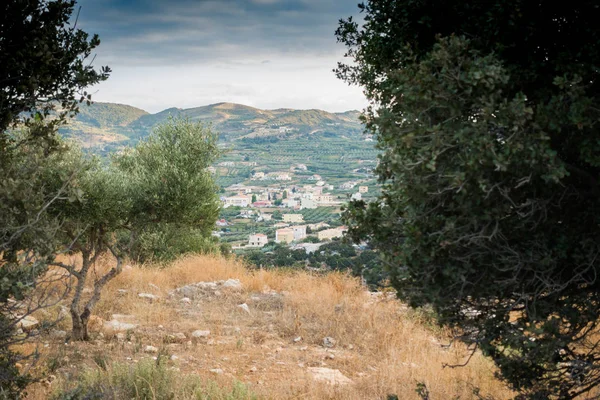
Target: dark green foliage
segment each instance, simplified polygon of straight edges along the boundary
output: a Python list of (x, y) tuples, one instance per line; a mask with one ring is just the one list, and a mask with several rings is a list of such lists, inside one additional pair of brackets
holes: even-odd
[[(79, 102), (91, 100), (91, 96), (82, 89), (105, 79), (110, 71), (106, 66), (99, 71), (94, 70), (88, 58), (99, 43), (97, 35), (90, 39), (86, 33), (76, 28), (71, 19), (75, 1), (9, 0), (0, 4), (0, 329), (0, 398), (19, 398), (23, 389), (30, 381), (29, 377), (21, 375), (14, 364), (23, 357), (12, 352), (9, 345), (21, 343), (29, 334), (15, 336), (15, 331), (17, 308), (10, 300), (26, 301), (28, 295), (60, 246), (55, 237), (56, 231), (62, 222), (62, 218), (46, 213), (49, 209), (76, 199), (80, 193), (72, 178), (77, 169), (65, 155), (65, 147), (58, 138), (56, 129), (68, 115), (76, 113)], [(43, 119), (58, 105), (61, 110), (51, 119)]]
[(363, 87), (372, 104), (363, 115), (369, 132), (375, 134), (383, 154), (376, 171), (384, 185), (377, 203), (353, 202), (344, 214), (354, 240), (368, 239), (381, 252), (399, 296), (414, 306), (431, 304), (442, 322), (462, 329), (461, 338), (491, 357), (500, 368), (501, 376), (526, 398), (573, 398), (600, 385), (600, 355), (594, 334), (600, 311), (600, 197), (600, 134), (597, 121), (600, 117), (598, 71), (600, 56), (599, 5), (594, 0), (573, 3), (508, 1), (494, 2), (375, 0), (364, 6), (365, 24), (362, 28), (350, 20), (341, 21), (337, 38), (347, 45), (355, 65), (339, 65), (338, 76)]
[(0, 132), (4, 132), (22, 113), (47, 115), (57, 103), (61, 108), (60, 116), (73, 115), (77, 110), (77, 104), (81, 101), (89, 101), (92, 97), (86, 92), (82, 92), (84, 88), (107, 78), (110, 71), (107, 67), (103, 67), (100, 72), (95, 71), (87, 59), (100, 42), (97, 34), (90, 38), (87, 33), (77, 28), (72, 16), (75, 4), (74, 0), (7, 0), (0, 5), (0, 63)]

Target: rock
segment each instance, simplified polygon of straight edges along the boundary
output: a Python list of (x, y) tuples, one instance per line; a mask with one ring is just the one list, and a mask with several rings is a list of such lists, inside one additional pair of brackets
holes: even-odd
[(125, 289), (118, 289), (117, 291), (117, 295), (122, 296), (126, 295), (129, 291)]
[(136, 324), (121, 322), (117, 320), (110, 320), (112, 321), (105, 322), (104, 325), (104, 329), (109, 330), (111, 330), (115, 332), (122, 332), (131, 330), (135, 329), (138, 325)]
[(157, 285), (150, 283), (149, 282), (148, 286), (153, 289), (157, 291), (160, 291), (160, 289)]
[(294, 343), (298, 343), (302, 341), (302, 338), (303, 337), (299, 336), (293, 339), (293, 341)]
[(336, 345), (336, 341), (334, 338), (330, 337), (325, 337), (323, 340), (323, 346), (327, 348), (331, 348), (335, 346)]
[(222, 369), (218, 368), (214, 369), (210, 369), (210, 372), (216, 374), (222, 374), (225, 372)]
[(249, 314), (251, 314), (249, 307), (246, 303), (244, 303), (237, 306), (237, 307)]
[(186, 335), (184, 333), (180, 332), (170, 335), (167, 335), (166, 340), (167, 342), (172, 343), (182, 343), (186, 341), (187, 339)]
[(67, 332), (62, 330), (51, 330), (50, 332), (50, 336), (52, 339), (59, 340), (65, 340), (67, 337)]
[(69, 315), (69, 309), (66, 307), (61, 305), (60, 308), (60, 310), (57, 317), (58, 320), (61, 320), (65, 318)]
[(140, 293), (139, 292), (138, 297), (141, 298), (147, 299), (151, 301), (155, 301), (159, 299), (161, 297), (159, 296), (148, 293)]
[(116, 334), (116, 337), (117, 341), (122, 342), (124, 342), (126, 339), (126, 335), (124, 333), (120, 332)]
[(352, 380), (342, 374), (339, 370), (320, 367), (309, 367), (308, 370), (313, 376), (314, 380), (325, 382), (332, 385), (344, 385), (351, 384), (354, 382)]
[(249, 370), (249, 372), (250, 372), (252, 373), (257, 372), (257, 368), (256, 366), (252, 366)]
[(210, 331), (208, 330), (194, 330), (196, 331), (192, 332), (192, 337), (197, 338), (204, 338), (209, 336), (210, 335)]
[(27, 315), (28, 316), (20, 317), (21, 319), (17, 322), (16, 327), (21, 329), (24, 331), (30, 331), (34, 329), (39, 325), (39, 321), (35, 318), (33, 316)]
[(144, 352), (147, 353), (156, 353), (158, 352), (158, 348), (155, 347), (150, 345), (148, 345), (144, 348)]
[(191, 299), (187, 297), (183, 297), (180, 301), (183, 303), (188, 304), (192, 303), (191, 302)]
[(171, 355), (170, 358), (171, 361), (175, 361), (179, 359), (179, 357), (175, 355)]
[(330, 353), (328, 353), (325, 355), (325, 359), (327, 359), (331, 360), (335, 359), (335, 355)]
[(242, 285), (240, 281), (236, 279), (227, 279), (222, 285), (223, 288), (228, 288), (234, 290), (240, 290), (242, 289)]

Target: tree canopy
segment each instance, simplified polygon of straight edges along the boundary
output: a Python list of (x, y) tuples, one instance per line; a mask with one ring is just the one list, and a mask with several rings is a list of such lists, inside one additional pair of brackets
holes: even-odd
[(600, 190), (599, 73), (600, 57), (599, 5), (590, 0), (574, 3), (509, 1), (493, 2), (374, 0), (360, 7), (364, 14), (364, 24), (342, 19), (336, 35), (347, 47), (348, 64), (340, 64), (336, 72), (340, 78), (362, 87), (370, 102), (363, 116), (368, 131), (376, 136), (382, 154), (376, 171), (383, 185), (381, 197), (375, 203), (353, 202), (344, 214), (354, 240), (368, 239), (381, 252), (399, 296), (414, 306), (432, 304), (442, 323), (460, 328), (460, 338), (491, 357), (499, 367), (501, 376), (526, 398), (573, 398), (600, 385), (600, 355), (596, 333), (600, 307)]

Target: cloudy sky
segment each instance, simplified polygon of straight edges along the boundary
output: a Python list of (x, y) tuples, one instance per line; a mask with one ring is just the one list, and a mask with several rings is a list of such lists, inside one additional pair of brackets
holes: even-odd
[(318, 108), (330, 111), (343, 111), (363, 108), (366, 103), (360, 88), (351, 87), (336, 78), (332, 70), (343, 58), (344, 46), (336, 42), (334, 32), (341, 17), (358, 16), (357, 0), (78, 0), (82, 8), (78, 26), (90, 33), (99, 33), (101, 42), (94, 65), (108, 65), (114, 70), (108, 81), (96, 87), (95, 100), (125, 103), (155, 112), (171, 107), (187, 108), (221, 102), (234, 102), (261, 108)]

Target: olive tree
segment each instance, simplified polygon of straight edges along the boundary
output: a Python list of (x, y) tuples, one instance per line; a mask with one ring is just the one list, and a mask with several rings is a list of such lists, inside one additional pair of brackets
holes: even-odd
[[(182, 120), (170, 120), (156, 128), (150, 136), (135, 147), (113, 157), (109, 165), (105, 166), (98, 159), (86, 159), (77, 152), (73, 154), (72, 163), (80, 163), (79, 172), (73, 183), (79, 191), (80, 196), (74, 201), (51, 206), (48, 211), (51, 215), (62, 216), (63, 222), (57, 232), (64, 247), (70, 251), (81, 255), (81, 262), (68, 263), (55, 260), (51, 264), (63, 268), (76, 280), (70, 310), (73, 327), (71, 338), (75, 340), (87, 340), (89, 336), (87, 328), (88, 322), (106, 284), (121, 272), (123, 259), (138, 248), (140, 238), (146, 231), (160, 232), (170, 226), (194, 230), (198, 241), (209, 237), (218, 216), (220, 205), (216, 184), (207, 168), (218, 158), (217, 135), (201, 124)], [(101, 272), (95, 270), (96, 261), (108, 251), (114, 256), (114, 266), (107, 271)], [(84, 290), (92, 276), (96, 276), (91, 294), (85, 294)]]
[(525, 398), (574, 398), (600, 385), (600, 357), (597, 326), (600, 309), (600, 138), (599, 126), (600, 110), (598, 74), (600, 39), (596, 24), (600, 10), (593, 0), (574, 3), (505, 1), (493, 2), (373, 0), (361, 7), (365, 17), (361, 25), (350, 19), (341, 21), (336, 35), (347, 47), (351, 63), (338, 65), (338, 77), (362, 86), (371, 104), (362, 115), (369, 133), (373, 133), (382, 152), (376, 171), (383, 186), (381, 195), (375, 203), (353, 202), (344, 213), (354, 240), (368, 239), (382, 255), (399, 296), (414, 306), (432, 305), (442, 323), (458, 328), (458, 337), (494, 360), (502, 377)]

